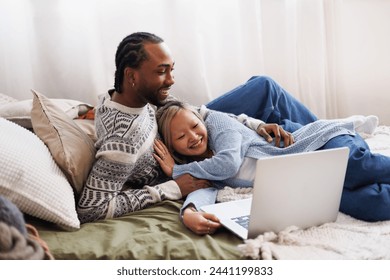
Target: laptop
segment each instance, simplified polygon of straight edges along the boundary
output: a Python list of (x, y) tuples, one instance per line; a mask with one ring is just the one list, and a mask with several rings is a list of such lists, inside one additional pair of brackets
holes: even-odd
[(251, 198), (208, 205), (201, 207), (201, 211), (215, 214), (220, 220), (222, 225), (243, 239), (254, 238), (265, 232), (273, 232), (277, 233), (285, 229), (289, 226), (296, 226), (303, 229), (335, 221), (337, 217), (339, 210), (343, 186), (345, 178), (349, 151), (347, 147), (339, 148), (271, 157), (257, 160), (253, 191)]

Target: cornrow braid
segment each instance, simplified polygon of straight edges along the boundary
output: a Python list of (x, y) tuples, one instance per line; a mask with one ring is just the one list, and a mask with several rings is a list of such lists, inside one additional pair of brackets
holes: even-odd
[(152, 43), (157, 44), (163, 42), (163, 39), (153, 34), (145, 32), (136, 32), (125, 37), (118, 46), (115, 58), (115, 62), (116, 66), (114, 87), (117, 92), (120, 93), (122, 92), (122, 84), (124, 76), (124, 70), (126, 67), (137, 68), (148, 58), (147, 54), (144, 48), (144, 43)]

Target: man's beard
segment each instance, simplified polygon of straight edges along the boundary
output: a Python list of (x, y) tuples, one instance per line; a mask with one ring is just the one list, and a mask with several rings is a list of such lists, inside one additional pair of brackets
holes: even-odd
[(152, 91), (148, 89), (141, 89), (139, 92), (139, 96), (146, 102), (159, 107), (160, 105), (161, 107), (164, 103), (164, 100), (161, 100), (158, 98), (160, 89), (159, 89), (156, 91)]

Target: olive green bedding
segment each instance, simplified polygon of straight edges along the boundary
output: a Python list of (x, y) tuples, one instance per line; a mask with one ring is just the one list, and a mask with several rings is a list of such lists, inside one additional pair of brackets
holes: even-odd
[(114, 219), (110, 219), (84, 224), (76, 231), (66, 231), (44, 221), (28, 217), (27, 222), (36, 227), (41, 238), (48, 244), (49, 248), (55, 259), (81, 259), (85, 260), (100, 259), (137, 259), (141, 260), (154, 259), (208, 259), (212, 260), (227, 259), (241, 259), (237, 246), (243, 241), (224, 229), (220, 229), (213, 235), (198, 236), (186, 228), (179, 220), (178, 214), (182, 202), (165, 201), (152, 207)]

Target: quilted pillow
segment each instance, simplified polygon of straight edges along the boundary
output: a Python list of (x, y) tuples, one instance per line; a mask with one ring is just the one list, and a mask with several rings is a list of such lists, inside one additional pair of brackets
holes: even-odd
[(17, 102), (18, 100), (10, 96), (6, 95), (2, 93), (0, 93), (0, 106), (6, 104), (14, 102)]
[(96, 154), (94, 143), (88, 135), (63, 111), (53, 103), (50, 99), (39, 93), (33, 90), (33, 104), (31, 113), (31, 117), (33, 129), (36, 134), (48, 147), (55, 161), (64, 173), (73, 187), (77, 195), (81, 193), (83, 187), (93, 163)]
[(3, 118), (0, 118), (0, 195), (4, 196), (14, 203), (23, 212), (27, 214), (59, 225), (72, 230), (80, 228), (80, 223), (78, 219), (76, 211), (74, 193), (70, 184), (51, 156), (50, 152), (43, 142), (35, 135), (26, 129), (14, 123)]

